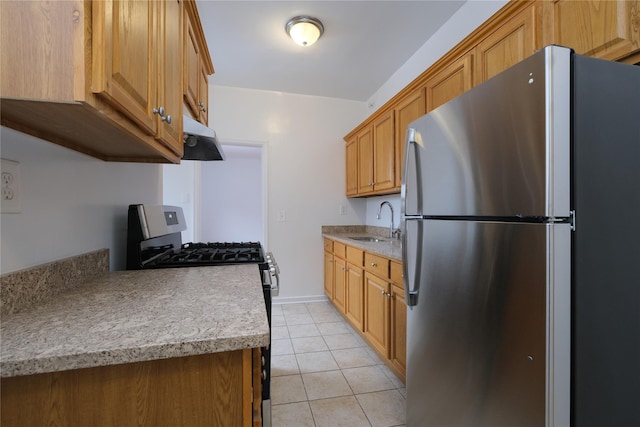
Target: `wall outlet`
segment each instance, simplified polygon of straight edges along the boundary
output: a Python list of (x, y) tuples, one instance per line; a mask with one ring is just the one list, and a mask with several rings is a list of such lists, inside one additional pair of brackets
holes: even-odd
[(280, 210), (278, 213), (277, 221), (279, 222), (283, 222), (286, 221), (286, 211), (284, 210)]
[(347, 208), (345, 204), (340, 204), (339, 207), (339, 215), (346, 215), (347, 211)]
[(19, 163), (15, 161), (5, 159), (1, 159), (1, 190), (0, 209), (1, 213), (21, 213), (21, 197), (20, 186)]

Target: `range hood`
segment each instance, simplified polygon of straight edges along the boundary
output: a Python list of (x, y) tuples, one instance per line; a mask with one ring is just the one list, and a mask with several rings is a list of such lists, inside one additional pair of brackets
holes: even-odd
[(184, 153), (181, 160), (200, 160), (205, 161), (220, 160), (224, 160), (225, 156), (217, 140), (215, 131), (207, 127), (193, 119), (189, 116), (185, 114), (183, 117)]

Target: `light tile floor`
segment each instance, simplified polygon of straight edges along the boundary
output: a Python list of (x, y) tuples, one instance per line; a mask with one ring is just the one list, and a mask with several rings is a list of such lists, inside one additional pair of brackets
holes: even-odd
[(327, 301), (317, 303), (274, 305), (272, 315), (272, 427), (341, 427), (388, 427), (403, 426), (405, 422), (405, 404), (406, 390), (401, 382)]

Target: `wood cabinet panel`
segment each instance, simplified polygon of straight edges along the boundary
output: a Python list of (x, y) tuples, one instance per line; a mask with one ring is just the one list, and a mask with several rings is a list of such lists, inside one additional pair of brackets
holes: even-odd
[(357, 196), (359, 187), (358, 182), (358, 142), (357, 138), (353, 138), (346, 144), (346, 197)]
[(371, 127), (368, 127), (359, 134), (357, 135), (358, 153), (358, 194), (365, 194), (373, 192), (375, 183), (374, 179), (374, 146), (373, 131)]
[(334, 278), (334, 258), (333, 254), (325, 250), (324, 255), (324, 290), (329, 300), (333, 300)]
[(533, 2), (529, 7), (518, 14), (505, 23), (478, 44), (475, 50), (475, 56), (476, 66), (474, 71), (476, 84), (483, 82), (512, 66), (531, 55), (540, 47), (536, 45), (535, 28), (535, 10)]
[(396, 129), (395, 142), (395, 187), (399, 190), (401, 186), (406, 134), (409, 123), (424, 115), (426, 112), (425, 89), (421, 87), (409, 95), (398, 104), (394, 109)]
[(394, 124), (394, 113), (392, 110), (373, 122), (374, 142), (374, 181), (374, 191), (379, 192), (392, 189), (395, 185), (395, 139)]
[(473, 55), (469, 53), (448, 66), (432, 77), (426, 83), (426, 94), (427, 112), (432, 110), (467, 91), (473, 87), (473, 75), (472, 71)]
[(403, 287), (403, 263), (395, 261), (390, 261), (390, 278), (392, 282), (400, 287)]
[(184, 99), (186, 104), (190, 109), (194, 117), (198, 118), (198, 110), (197, 106), (199, 94), (200, 70), (200, 50), (193, 25), (192, 21), (187, 13), (185, 13), (184, 23), (185, 27), (185, 57), (184, 62), (185, 66), (184, 79)]
[(92, 30), (93, 74), (92, 87), (94, 92), (102, 96), (134, 120), (151, 135), (156, 134), (156, 122), (153, 116), (156, 83), (156, 33), (154, 25), (155, 2), (141, 2), (133, 0), (116, 1), (105, 0), (93, 3), (93, 26)]
[(85, 426), (111, 425), (118, 426), (195, 426), (199, 425), (234, 426), (250, 426), (253, 418), (251, 408), (252, 395), (260, 394), (260, 381), (256, 382), (252, 372), (252, 349), (100, 367), (8, 378), (2, 378), (2, 384), (0, 423), (5, 427), (20, 426), (68, 425)]
[(389, 265), (390, 261), (387, 258), (370, 253), (366, 251), (365, 256), (364, 265), (367, 270), (385, 279), (389, 279)]
[(554, 35), (555, 43), (572, 48), (579, 54), (612, 60), (622, 58), (640, 49), (640, 1), (607, 0), (581, 1), (555, 0), (554, 5)]
[(333, 265), (334, 263), (334, 277), (333, 298), (332, 300), (337, 309), (343, 313), (345, 313), (346, 301), (346, 275), (347, 271), (346, 266), (346, 260), (334, 256)]
[(387, 294), (389, 291), (389, 284), (384, 280), (368, 272), (365, 272), (364, 279), (364, 293), (365, 299), (364, 303), (365, 311), (364, 334), (372, 346), (388, 359), (389, 356), (389, 304)]
[(364, 266), (363, 265), (364, 250), (354, 247), (350, 246), (346, 246), (346, 258), (348, 262), (356, 266), (360, 267)]
[(201, 62), (200, 71), (200, 80), (198, 88), (199, 93), (197, 109), (199, 114), (198, 119), (202, 124), (208, 125), (208, 114), (209, 104), (208, 100), (209, 96), (209, 84), (208, 86), (209, 79), (209, 75), (203, 64)]
[(333, 245), (333, 253), (337, 256), (344, 259), (346, 256), (346, 248), (347, 246), (343, 243), (334, 240)]
[(331, 253), (333, 252), (333, 240), (326, 238), (324, 238), (323, 241), (324, 246), (324, 250)]
[[(391, 299), (390, 297), (390, 318), (391, 322), (390, 329), (390, 358), (391, 362), (401, 374), (406, 372), (406, 347), (407, 325), (407, 307), (405, 301), (404, 289), (393, 284), (390, 288)], [(403, 381), (406, 379), (403, 377)]]
[(363, 269), (360, 267), (349, 263), (347, 264), (346, 287), (347, 294), (346, 299), (345, 315), (351, 322), (355, 328), (361, 331), (363, 330), (363, 321), (364, 317), (363, 306), (364, 292)]
[(181, 85), (176, 83), (182, 81), (182, 64), (174, 58), (182, 58), (182, 3), (177, 0), (168, 0), (157, 4), (157, 15), (159, 24), (158, 67), (161, 71), (158, 75), (158, 81), (157, 106), (165, 108), (165, 120), (159, 115), (155, 115), (156, 124), (158, 131), (158, 139), (168, 146), (177, 154), (181, 155), (183, 151), (183, 144), (182, 131), (183, 127), (182, 118), (182, 92)]

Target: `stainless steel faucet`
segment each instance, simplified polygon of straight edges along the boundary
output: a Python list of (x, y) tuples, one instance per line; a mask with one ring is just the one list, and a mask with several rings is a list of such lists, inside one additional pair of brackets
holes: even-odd
[(392, 206), (390, 202), (386, 201), (383, 201), (380, 205), (379, 209), (377, 213), (377, 219), (381, 219), (381, 211), (383, 206), (386, 205), (390, 208), (391, 214), (391, 218), (389, 232), (389, 238), (393, 238), (394, 236), (394, 211)]

